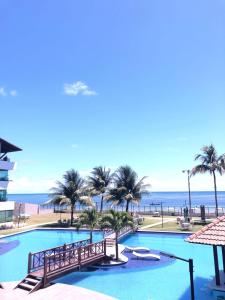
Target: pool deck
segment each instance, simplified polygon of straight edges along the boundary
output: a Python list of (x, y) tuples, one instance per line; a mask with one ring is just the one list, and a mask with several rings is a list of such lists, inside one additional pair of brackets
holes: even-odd
[(99, 300), (115, 300), (116, 298), (90, 290), (76, 286), (58, 283), (55, 284), (30, 294), (27, 293), (27, 291), (18, 289), (14, 290), (14, 288), (18, 282), (6, 282), (2, 284), (5, 289), (0, 289), (0, 300), (21, 300), (25, 299), (30, 300), (41, 300), (45, 299), (52, 300), (60, 300), (63, 298), (67, 300), (75, 300), (73, 299), (82, 300), (88, 300), (92, 299)]

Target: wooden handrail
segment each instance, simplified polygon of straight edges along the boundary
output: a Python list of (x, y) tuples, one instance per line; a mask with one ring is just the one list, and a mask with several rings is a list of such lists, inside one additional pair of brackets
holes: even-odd
[[(53, 273), (58, 270), (65, 269), (74, 266), (81, 267), (82, 263), (90, 259), (91, 258), (95, 258), (102, 254), (104, 254), (105, 256), (106, 251), (105, 240), (102, 240), (102, 241), (94, 243), (84, 246), (82, 246), (76, 249), (68, 249), (59, 253), (47, 256), (45, 256), (45, 262), (44, 277), (45, 277), (49, 276), (47, 275)], [(100, 250), (99, 252), (97, 251)]]
[[(50, 251), (55, 249), (63, 247), (65, 244), (63, 245), (62, 245), (55, 247), (46, 249), (41, 251), (35, 252), (31, 252), (32, 255), (38, 254), (38, 253)], [(91, 242), (90, 241), (90, 237), (89, 239), (79, 240), (79, 241), (68, 244), (65, 245), (69, 246), (77, 243), (87, 242)], [(89, 244), (91, 243), (87, 243)]]
[(85, 239), (87, 240), (82, 240), (68, 244), (66, 244), (52, 248), (47, 249), (37, 252), (28, 254), (28, 273), (32, 272), (31, 271), (40, 269), (44, 267), (44, 260), (47, 255), (51, 255), (52, 256), (60, 254), (64, 251), (68, 250), (72, 250), (76, 249), (80, 247), (84, 244), (86, 244), (86, 245), (90, 244), (90, 239)]
[(43, 283), (44, 287), (45, 287), (47, 280), (47, 259), (45, 256), (44, 261), (44, 272)]
[(32, 254), (33, 253), (29, 252), (28, 257), (28, 274), (29, 274), (31, 270), (32, 258)]

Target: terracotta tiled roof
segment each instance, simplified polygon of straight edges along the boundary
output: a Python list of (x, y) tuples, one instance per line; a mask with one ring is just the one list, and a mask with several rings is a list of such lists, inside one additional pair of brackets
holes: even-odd
[(203, 227), (202, 229), (188, 237), (186, 240), (187, 241), (191, 243), (205, 244), (208, 245), (225, 246), (225, 215), (220, 217), (219, 217), (211, 223), (208, 225)]

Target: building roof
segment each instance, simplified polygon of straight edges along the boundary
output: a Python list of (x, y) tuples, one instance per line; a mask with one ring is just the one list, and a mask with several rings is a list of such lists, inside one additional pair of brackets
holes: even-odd
[(5, 153), (12, 152), (21, 151), (23, 150), (18, 147), (12, 144), (1, 138), (0, 139), (0, 153)]
[(200, 230), (188, 237), (186, 240), (187, 241), (191, 243), (195, 243), (209, 245), (221, 246), (225, 246), (225, 215), (220, 217), (219, 217), (213, 221), (213, 222), (208, 225), (205, 226)]

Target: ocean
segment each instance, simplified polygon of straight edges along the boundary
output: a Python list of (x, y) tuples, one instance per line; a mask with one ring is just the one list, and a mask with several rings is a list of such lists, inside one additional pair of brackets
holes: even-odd
[[(153, 203), (157, 203), (162, 202), (164, 206), (172, 207), (179, 206), (179, 207), (188, 205), (188, 192), (152, 192), (143, 195), (141, 201), (140, 206), (148, 206)], [(49, 200), (49, 195), (45, 193), (39, 194), (8, 194), (8, 200), (10, 200), (22, 203), (22, 202), (29, 203), (37, 204), (41, 204), (48, 200)], [(200, 205), (204, 205), (208, 207), (215, 207), (214, 191), (210, 192), (191, 192), (192, 206), (195, 207), (199, 207)], [(218, 191), (218, 207), (225, 207), (225, 191)], [(94, 197), (93, 201), (99, 204), (100, 202), (100, 197)]]

